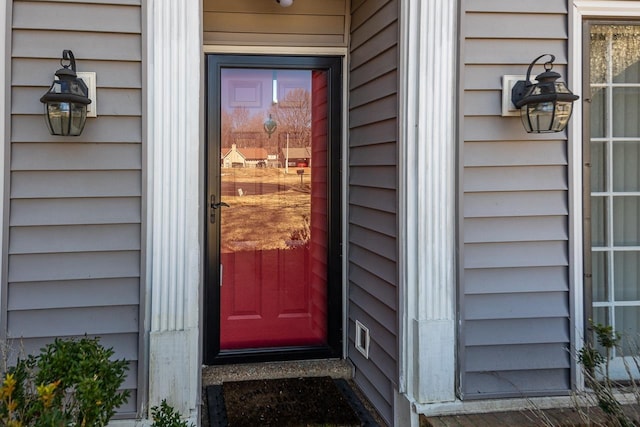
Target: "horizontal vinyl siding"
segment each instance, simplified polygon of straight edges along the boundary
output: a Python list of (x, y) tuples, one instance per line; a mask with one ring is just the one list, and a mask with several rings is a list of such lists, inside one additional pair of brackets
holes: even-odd
[(460, 131), (462, 139), (460, 153), (460, 235), (461, 242), (460, 285), (461, 329), (460, 340), (461, 398), (468, 399), (564, 394), (571, 389), (570, 322), (568, 220), (568, 154), (565, 134), (530, 135), (525, 132), (518, 117), (501, 117), (501, 76), (507, 74), (524, 74), (529, 63), (539, 54), (549, 52), (557, 57), (554, 69), (566, 76), (567, 46), (567, 1), (545, 0), (536, 3), (501, 0), (464, 0), (462, 4), (462, 17)]
[(205, 45), (217, 45), (221, 44), (234, 45), (301, 46), (336, 46), (345, 47), (347, 43), (347, 0), (296, 0), (293, 5), (287, 8), (282, 8), (274, 1), (236, 0), (231, 1), (213, 0), (203, 0), (203, 40)]
[[(398, 337), (397, 294), (398, 278), (397, 259), (398, 255), (397, 196), (397, 89), (398, 2), (385, 0), (352, 1), (350, 56), (349, 115), (349, 273), (349, 356), (355, 366), (355, 381), (385, 420), (391, 424), (393, 417), (393, 398), (398, 379)], [(354, 347), (356, 319), (370, 330), (369, 359), (364, 358)]]
[[(121, 415), (134, 416), (138, 411), (138, 377), (140, 354), (141, 272), (142, 164), (142, 13), (140, 0), (56, 0), (50, 1), (14, 1), (12, 22), (10, 194), (8, 261), (7, 336), (28, 352), (37, 351), (56, 337), (100, 336), (103, 345), (114, 348), (117, 357), (128, 359), (130, 369), (123, 387), (132, 390), (129, 402), (120, 409)], [(43, 108), (39, 99), (47, 90), (60, 63), (62, 49), (72, 49), (78, 71), (95, 71), (97, 75), (97, 118), (88, 118), (84, 133), (78, 137), (49, 136), (42, 114)]]

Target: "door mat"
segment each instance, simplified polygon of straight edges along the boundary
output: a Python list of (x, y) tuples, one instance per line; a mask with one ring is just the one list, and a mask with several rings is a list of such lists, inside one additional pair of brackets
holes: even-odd
[(210, 427), (245, 427), (268, 426), (279, 427), (318, 426), (329, 427), (333, 426), (348, 427), (379, 427), (350, 386), (347, 381), (340, 379), (333, 380), (329, 377), (317, 377), (315, 378), (295, 378), (271, 380), (258, 380), (231, 382), (207, 387), (207, 392)]

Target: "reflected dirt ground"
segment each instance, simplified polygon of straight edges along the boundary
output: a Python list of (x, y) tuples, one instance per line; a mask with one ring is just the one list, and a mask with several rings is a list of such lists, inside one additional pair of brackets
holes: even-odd
[(310, 184), (311, 178), (311, 168), (305, 168), (301, 179), (294, 169), (285, 174), (284, 169), (274, 168), (223, 168), (221, 178), (222, 200), (230, 206), (222, 209), (221, 234), (223, 236), (222, 251), (226, 252), (247, 249), (253, 250), (286, 249), (291, 247), (294, 240), (308, 240), (310, 236), (309, 223), (311, 212)]

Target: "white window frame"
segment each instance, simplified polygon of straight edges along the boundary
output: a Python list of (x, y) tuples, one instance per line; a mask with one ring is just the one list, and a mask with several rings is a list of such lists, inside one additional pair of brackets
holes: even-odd
[[(573, 116), (568, 129), (569, 135), (569, 165), (570, 195), (569, 206), (571, 214), (570, 219), (570, 233), (572, 237), (570, 251), (570, 273), (574, 288), (573, 345), (577, 353), (582, 348), (585, 335), (584, 324), (583, 254), (583, 231), (582, 188), (583, 184), (582, 169), (582, 149), (583, 139), (582, 128), (583, 116), (582, 103), (579, 101), (574, 104)], [(573, 0), (569, 13), (569, 83), (575, 93), (581, 96), (583, 77), (582, 55), (583, 43), (583, 20), (593, 18), (640, 18), (640, 1), (615, 1)], [(576, 369), (576, 384), (579, 390), (584, 388), (584, 379), (580, 369)]]

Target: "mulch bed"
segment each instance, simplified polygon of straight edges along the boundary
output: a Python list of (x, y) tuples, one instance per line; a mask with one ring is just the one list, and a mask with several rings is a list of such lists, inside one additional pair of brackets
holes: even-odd
[(328, 377), (317, 377), (315, 378), (295, 378), (271, 380), (257, 380), (233, 382), (227, 382), (220, 386), (211, 386), (207, 388), (211, 427), (248, 427), (265, 426), (282, 427), (337, 426), (344, 427), (377, 426), (345, 380), (333, 380)]

